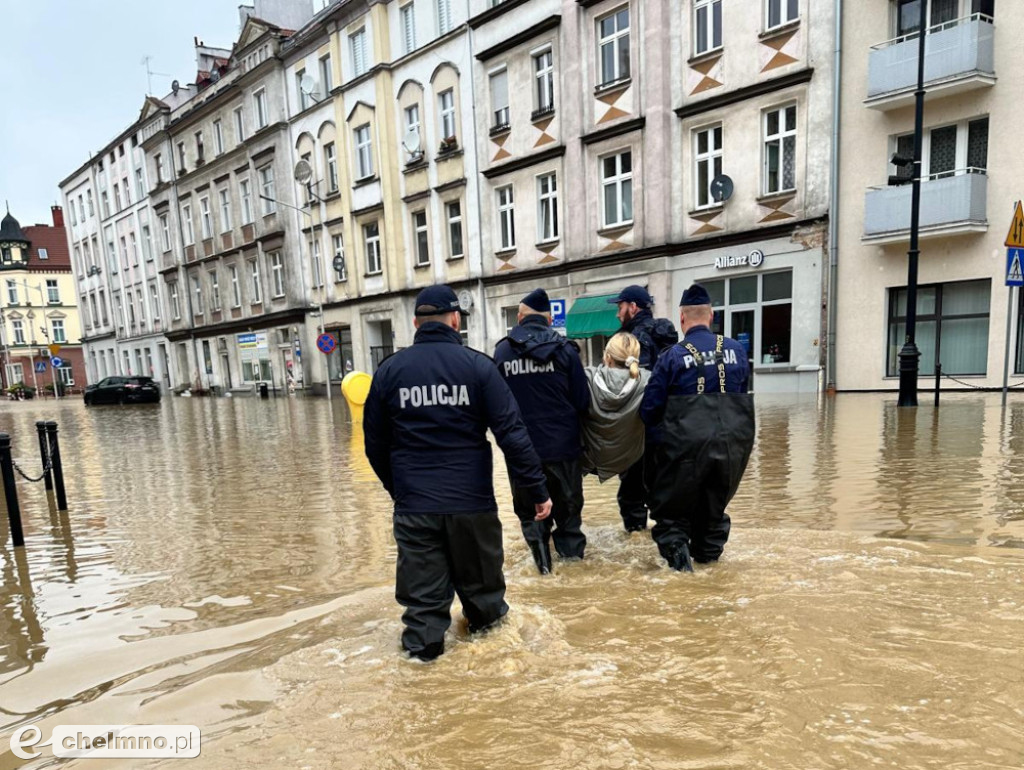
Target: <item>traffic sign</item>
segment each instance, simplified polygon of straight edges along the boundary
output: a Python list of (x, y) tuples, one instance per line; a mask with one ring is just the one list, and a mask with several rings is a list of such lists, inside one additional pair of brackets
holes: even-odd
[(55, 356), (50, 359), (51, 366), (56, 369), (62, 367), (64, 363), (62, 359), (56, 356)]
[(1007, 251), (1007, 257), (1006, 286), (1024, 286), (1024, 267), (1021, 266), (1024, 261), (1024, 248), (1009, 248)]
[(46, 370), (46, 364), (45, 360), (36, 361), (34, 369), (36, 373), (44, 373)]
[(324, 333), (317, 336), (316, 345), (320, 351), (325, 354), (329, 354), (333, 352), (337, 345), (337, 340), (330, 334)]
[(50, 344), (48, 347), (51, 356), (57, 356), (61, 350), (61, 346), (58, 344)]
[(565, 299), (551, 299), (550, 304), (552, 321), (551, 325), (555, 328), (564, 328), (566, 324)]
[(1024, 248), (1024, 208), (1021, 201), (1017, 201), (1013, 218), (1004, 246), (1015, 247)]

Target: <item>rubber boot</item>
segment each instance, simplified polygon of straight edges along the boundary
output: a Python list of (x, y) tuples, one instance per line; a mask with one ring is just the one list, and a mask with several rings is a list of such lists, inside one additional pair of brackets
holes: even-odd
[(535, 532), (535, 537), (527, 541), (540, 574), (545, 575), (551, 573), (552, 565), (552, 560), (548, 535), (544, 522), (534, 522)]
[(674, 570), (679, 571), (694, 572), (693, 562), (690, 555), (687, 544), (680, 543), (673, 547), (667, 558), (669, 566)]

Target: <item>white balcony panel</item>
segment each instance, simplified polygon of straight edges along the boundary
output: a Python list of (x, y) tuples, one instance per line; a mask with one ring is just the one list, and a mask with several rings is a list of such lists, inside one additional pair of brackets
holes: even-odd
[[(922, 183), (919, 234), (923, 238), (987, 230), (987, 176), (979, 173), (963, 173), (955, 176), (927, 180)], [(908, 186), (871, 188), (866, 192), (864, 220), (864, 242), (888, 243), (905, 240), (909, 237), (912, 187)]]

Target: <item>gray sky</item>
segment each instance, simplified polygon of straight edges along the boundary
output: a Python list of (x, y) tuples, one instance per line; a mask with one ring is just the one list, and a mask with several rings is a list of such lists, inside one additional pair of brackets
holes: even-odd
[(0, 203), (6, 200), (21, 224), (50, 223), (50, 205), (60, 202), (59, 183), (137, 118), (147, 91), (147, 77), (142, 57), (151, 55), (150, 69), (172, 77), (152, 76), (153, 93), (159, 97), (169, 92), (172, 78), (188, 84), (195, 78), (194, 35), (210, 46), (230, 47), (238, 33), (238, 0), (0, 0), (0, 23), (4, 40), (0, 52)]

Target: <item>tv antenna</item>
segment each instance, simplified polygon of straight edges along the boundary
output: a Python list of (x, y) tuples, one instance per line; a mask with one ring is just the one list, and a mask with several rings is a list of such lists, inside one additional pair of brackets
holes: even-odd
[(149, 55), (145, 55), (142, 59), (140, 63), (145, 67), (147, 76), (147, 95), (153, 95), (152, 80), (152, 76), (155, 75), (162, 77), (170, 78), (171, 76), (165, 73), (153, 72), (150, 67), (150, 62), (153, 58)]

